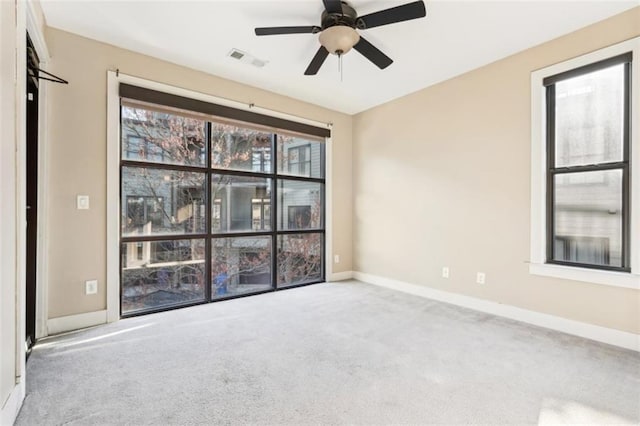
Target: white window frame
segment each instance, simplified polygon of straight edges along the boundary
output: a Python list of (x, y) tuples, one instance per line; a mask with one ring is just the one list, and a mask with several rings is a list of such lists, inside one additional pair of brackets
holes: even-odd
[(621, 272), (552, 264), (546, 263), (546, 181), (547, 175), (546, 152), (547, 148), (546, 133), (546, 92), (543, 83), (544, 78), (587, 65), (628, 52), (633, 52), (633, 61), (631, 69), (631, 109), (630, 160), (631, 166), (630, 185), (631, 189), (630, 236), (635, 235), (640, 228), (640, 169), (640, 124), (639, 115), (640, 107), (640, 36), (533, 72), (531, 77), (531, 238), (529, 271), (531, 274), (627, 288), (640, 289), (640, 238), (630, 238), (630, 272)]

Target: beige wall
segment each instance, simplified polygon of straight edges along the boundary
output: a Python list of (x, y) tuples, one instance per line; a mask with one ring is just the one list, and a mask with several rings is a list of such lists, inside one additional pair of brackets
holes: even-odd
[[(70, 86), (51, 85), (49, 104), (50, 186), (49, 245), (49, 319), (105, 309), (106, 246), (106, 70), (119, 68), (123, 73), (311, 118), (334, 123), (333, 181), (333, 251), (342, 257), (334, 272), (356, 270), (626, 331), (640, 333), (640, 292), (607, 286), (533, 276), (528, 273), (530, 212), (530, 71), (630, 38), (640, 34), (640, 7), (603, 22), (352, 117), (54, 29), (48, 29), (47, 40), (52, 58), (49, 68), (71, 82)], [(81, 211), (75, 209), (76, 194), (91, 195), (91, 211)], [(84, 296), (84, 280), (98, 278), (98, 296)], [(475, 285), (475, 272), (487, 273), (487, 285)], [(451, 268), (451, 278), (445, 281), (439, 276), (442, 265)]]
[[(52, 72), (70, 81), (68, 86), (52, 85), (49, 94), (50, 194), (49, 239), (49, 319), (58, 317), (106, 309), (105, 279), (106, 275), (106, 108), (107, 70), (119, 69), (124, 73), (188, 89), (235, 100), (324, 122), (333, 122), (333, 149), (332, 164), (334, 175), (332, 188), (333, 252), (341, 257), (341, 263), (334, 266), (334, 272), (351, 271), (352, 239), (351, 223), (352, 219), (351, 155), (352, 117), (279, 95), (213, 76), (58, 30), (49, 28), (47, 32), (47, 41), (52, 59), (49, 66)], [(91, 196), (91, 209), (87, 211), (75, 210), (75, 198), (79, 193)], [(84, 280), (99, 279), (99, 294), (90, 296), (84, 295)]]
[[(640, 7), (576, 32), (410, 95), (354, 116), (354, 270), (472, 296), (593, 324), (636, 333), (640, 333), (640, 292), (628, 289), (534, 276), (528, 273), (530, 218), (530, 73), (534, 70), (640, 35)], [(474, 284), (477, 271), (487, 273), (486, 285)], [(450, 267), (451, 279), (445, 280), (440, 277), (442, 266)]]

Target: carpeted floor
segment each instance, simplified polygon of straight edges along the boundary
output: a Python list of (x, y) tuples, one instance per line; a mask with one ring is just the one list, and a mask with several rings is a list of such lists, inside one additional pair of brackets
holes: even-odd
[(486, 424), (579, 423), (640, 423), (640, 354), (450, 305), (355, 282), (317, 285), (124, 320), (120, 322), (43, 340), (36, 346), (27, 366), (27, 395), (17, 425), (66, 424), (297, 424), (482, 423)]

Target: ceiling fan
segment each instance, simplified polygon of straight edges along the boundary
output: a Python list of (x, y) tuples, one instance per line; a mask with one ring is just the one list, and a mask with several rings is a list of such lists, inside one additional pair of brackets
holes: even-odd
[(357, 30), (363, 30), (389, 24), (425, 17), (426, 13), (425, 6), (422, 0), (387, 9), (362, 16), (358, 16), (354, 8), (344, 1), (338, 0), (323, 0), (325, 8), (321, 16), (321, 26), (304, 26), (270, 27), (255, 28), (256, 36), (291, 34), (319, 34), (320, 47), (306, 70), (304, 75), (316, 75), (329, 53), (335, 54), (340, 57), (353, 48), (367, 58), (381, 69), (388, 67), (393, 61), (359, 34)]

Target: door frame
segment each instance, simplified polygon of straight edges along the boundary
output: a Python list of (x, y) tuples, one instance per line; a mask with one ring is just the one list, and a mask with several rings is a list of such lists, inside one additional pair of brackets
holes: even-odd
[[(39, 88), (38, 135), (38, 202), (36, 265), (36, 324), (35, 338), (37, 339), (48, 336), (48, 329), (47, 325), (48, 315), (48, 229), (49, 205), (48, 201), (49, 187), (48, 177), (49, 162), (47, 133), (48, 121), (48, 84), (41, 84)], [(35, 6), (32, 2), (26, 2), (26, 28), (40, 61), (40, 67), (45, 69), (50, 62), (50, 55), (44, 35), (42, 19)]]

